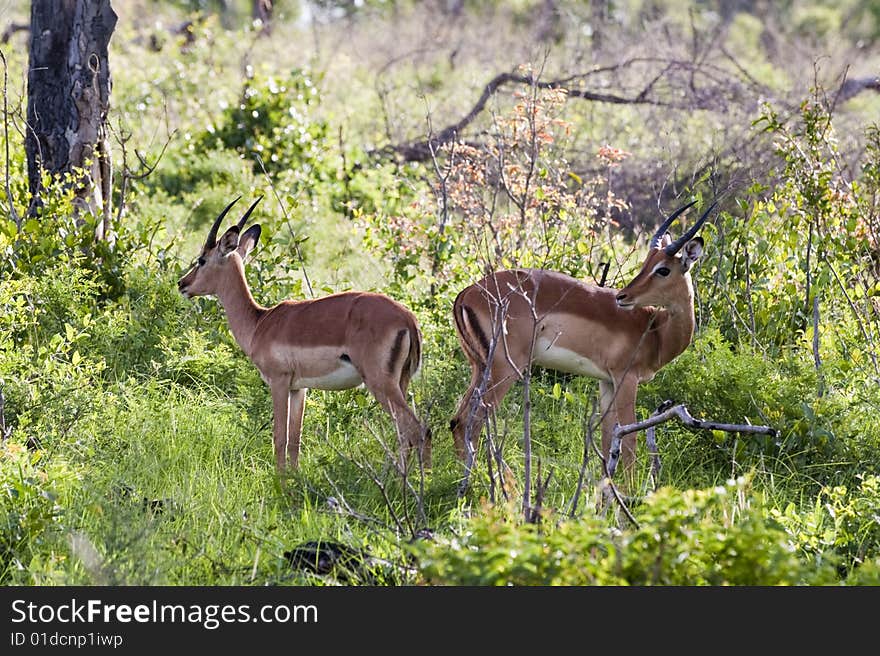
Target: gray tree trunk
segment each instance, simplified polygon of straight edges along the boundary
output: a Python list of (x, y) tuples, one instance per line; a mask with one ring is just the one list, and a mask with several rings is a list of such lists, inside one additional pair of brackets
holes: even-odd
[(95, 236), (99, 239), (109, 238), (112, 194), (112, 173), (107, 125), (111, 83), (108, 61), (108, 43), (118, 19), (108, 0), (33, 0), (31, 4), (31, 31), (27, 114), (28, 126), (25, 143), (32, 211), (42, 204), (43, 172), (59, 177), (70, 174), (78, 205), (77, 210), (90, 212), (100, 219)]

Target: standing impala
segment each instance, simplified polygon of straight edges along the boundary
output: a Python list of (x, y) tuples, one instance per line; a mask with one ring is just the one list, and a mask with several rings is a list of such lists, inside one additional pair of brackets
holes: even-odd
[(420, 365), (421, 339), (416, 317), (404, 306), (383, 295), (365, 292), (344, 292), (313, 300), (282, 302), (270, 308), (262, 307), (252, 297), (245, 275), (244, 262), (259, 239), (261, 227), (255, 224), (242, 233), (244, 225), (260, 198), (253, 203), (237, 224), (232, 226), (217, 240), (218, 229), (237, 197), (219, 215), (210, 230), (195, 266), (179, 280), (178, 286), (183, 296), (215, 295), (225, 310), (231, 331), (238, 344), (255, 365), (271, 390), (274, 420), (273, 435), (276, 466), (279, 471), (297, 466), (305, 400), (307, 388), (339, 390), (365, 385), (391, 417), (396, 427), (400, 450), (401, 466), (405, 468), (410, 447), (417, 447), (422, 464), (430, 466), (430, 437), (406, 401), (406, 388)]
[[(714, 203), (686, 233), (673, 243), (666, 233), (673, 221), (695, 202), (674, 211), (651, 238), (650, 251), (638, 275), (620, 291), (594, 286), (560, 273), (537, 269), (519, 269), (495, 272), (463, 290), (454, 301), (453, 313), (459, 341), (472, 369), (472, 380), (450, 425), (459, 457), (466, 456), (466, 435), (475, 448), (488, 409), (495, 409), (527, 366), (533, 365), (599, 379), (602, 420), (602, 449), (607, 462), (613, 425), (634, 423), (637, 388), (640, 382), (650, 380), (656, 372), (683, 352), (691, 341), (695, 325), (693, 288), (689, 269), (703, 253), (703, 239), (695, 236), (714, 207)], [(625, 471), (630, 471), (635, 457), (635, 433), (623, 438), (621, 459)]]

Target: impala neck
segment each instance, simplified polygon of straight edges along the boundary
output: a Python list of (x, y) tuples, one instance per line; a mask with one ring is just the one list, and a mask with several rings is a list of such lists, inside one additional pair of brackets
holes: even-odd
[(693, 337), (695, 326), (695, 319), (693, 289), (688, 279), (688, 293), (686, 299), (680, 304), (671, 304), (659, 310), (655, 316), (654, 328), (659, 338), (658, 358), (657, 369), (661, 368), (682, 353), (689, 345)]
[(267, 310), (254, 300), (246, 279), (243, 261), (236, 252), (229, 256), (233, 259), (232, 266), (226, 268), (228, 273), (216, 296), (226, 312), (230, 329), (237, 343), (249, 357), (252, 353), (252, 341), (259, 320)]

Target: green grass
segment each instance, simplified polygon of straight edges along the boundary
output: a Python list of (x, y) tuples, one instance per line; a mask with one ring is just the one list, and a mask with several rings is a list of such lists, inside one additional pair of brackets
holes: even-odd
[[(690, 348), (640, 389), (637, 415), (643, 419), (667, 398), (686, 404), (695, 416), (726, 422), (768, 423), (781, 430), (779, 439), (720, 435), (669, 424), (657, 429), (663, 491), (651, 494), (644, 440), (640, 438), (632, 507), (639, 529), (612, 513), (595, 515), (599, 464), (592, 454), (576, 514), (570, 519), (597, 383), (552, 372), (534, 371), (532, 385), (533, 470), (548, 478), (540, 525), (523, 525), (523, 387), (515, 384), (496, 413), (496, 435), (516, 481), (506, 490), (492, 484), (482, 450), (463, 499), (458, 494), (462, 473), (447, 426), (471, 375), (454, 335), (449, 308), (460, 286), (481, 268), (477, 245), (455, 236), (443, 281), (429, 280), (428, 242), (406, 276), (394, 265), (397, 243), (378, 228), (403, 215), (430, 237), (439, 208), (432, 167), (369, 159), (366, 150), (425, 135), (427, 114), (435, 131), (466, 113), (492, 74), (538, 59), (524, 15), (471, 13), (458, 22), (454, 41), (425, 45), (423, 16), (417, 6), (392, 18), (380, 13), (327, 26), (306, 38), (301, 27), (281, 21), (267, 40), (246, 29), (224, 30), (215, 16), (200, 24), (194, 46), (184, 53), (172, 38), (156, 53), (144, 37), (157, 28), (132, 19), (147, 3), (128, 3), (113, 39), (113, 123), (133, 135), (128, 145), (154, 163), (169, 142), (155, 173), (130, 183), (117, 252), (100, 261), (82, 256), (91, 243), (60, 240), (59, 225), (75, 234), (68, 199), (49, 197), (46, 220), (28, 226), (26, 247), (13, 230), (0, 231), (0, 382), (11, 437), (0, 446), (0, 580), (3, 584), (292, 585), (458, 583), (688, 583), (878, 583), (877, 478), (880, 459), (880, 398), (862, 329), (876, 334), (876, 275), (847, 243), (824, 243), (858, 295), (856, 320), (826, 271), (818, 270), (811, 283), (822, 292), (822, 397), (808, 330), (791, 335), (792, 318), (774, 308), (801, 307), (804, 234), (789, 228), (790, 213), (809, 218), (817, 209), (803, 198), (794, 167), (785, 186), (772, 179), (762, 158), (752, 163), (756, 191), (740, 189), (742, 202), (704, 231), (711, 256), (696, 271), (700, 327)], [(397, 448), (391, 421), (366, 390), (308, 393), (299, 470), (279, 479), (273, 463), (270, 392), (229, 334), (216, 300), (181, 298), (175, 281), (189, 266), (215, 213), (239, 193), (248, 201), (264, 194), (256, 219), (265, 229), (247, 271), (255, 296), (263, 304), (307, 296), (302, 266), (318, 294), (349, 289), (384, 290), (415, 310), (423, 332), (423, 369), (410, 387), (416, 410), (433, 431), (433, 470), (403, 480), (391, 463)], [(560, 115), (572, 129), (550, 154), (551, 167), (569, 166), (592, 191), (636, 198), (684, 183), (683, 195), (708, 186), (696, 172), (720, 153), (727, 139), (751, 133), (752, 110), (732, 108), (730, 114), (570, 101)], [(250, 83), (274, 127), (286, 128), (293, 109), (326, 130), (314, 152), (298, 156), (287, 132), (264, 129), (265, 153), (290, 158), (268, 178), (241, 152), (209, 138)], [(339, 543), (367, 552), (375, 559), (367, 570), (317, 576), (290, 566), (284, 553), (311, 542)], [(750, 71), (770, 71), (780, 94), (788, 87), (796, 62), (771, 62), (758, 51), (760, 23), (742, 16), (730, 26), (730, 49)], [(880, 100), (862, 96), (839, 112), (842, 158), (871, 167), (858, 143)], [(729, 244), (751, 244), (758, 335), (749, 334), (740, 256)], [(275, 94), (265, 80), (301, 80), (305, 69), (321, 93), (316, 105)], [(547, 74), (570, 73), (569, 48), (589, 48), (581, 33), (570, 33), (546, 57)], [(596, 149), (605, 143), (634, 153), (593, 187)], [(819, 196), (824, 217), (849, 226), (849, 207), (829, 185)], [(517, 99), (501, 93), (471, 129), (478, 140)], [(603, 256), (618, 254), (625, 271), (635, 265), (641, 245), (616, 233)], [(12, 130), (12, 189), (27, 189), (22, 143)], [(24, 77), (27, 49), (9, 49), (10, 80)], [(226, 127), (229, 140), (252, 133), (265, 115)], [(835, 180), (836, 172), (806, 164), (804, 179)], [(688, 22), (672, 11), (661, 27), (677, 35)], [(148, 3), (170, 24), (184, 17), (172, 7)], [(630, 34), (620, 26), (621, 50), (596, 56), (624, 60)], [(393, 26), (396, 42), (377, 43), (374, 35)], [(724, 569), (703, 577), (717, 555)], [(576, 252), (573, 267), (596, 255)], [(412, 540), (427, 528), (436, 540)], [(24, 102), (12, 85), (10, 103)], [(669, 571), (653, 571), (664, 558)]]

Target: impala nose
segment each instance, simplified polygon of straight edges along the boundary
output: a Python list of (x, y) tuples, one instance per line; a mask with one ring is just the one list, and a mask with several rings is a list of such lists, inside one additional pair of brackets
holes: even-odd
[(622, 308), (627, 309), (631, 308), (635, 304), (630, 298), (628, 294), (624, 292), (619, 292), (616, 297), (617, 305)]

